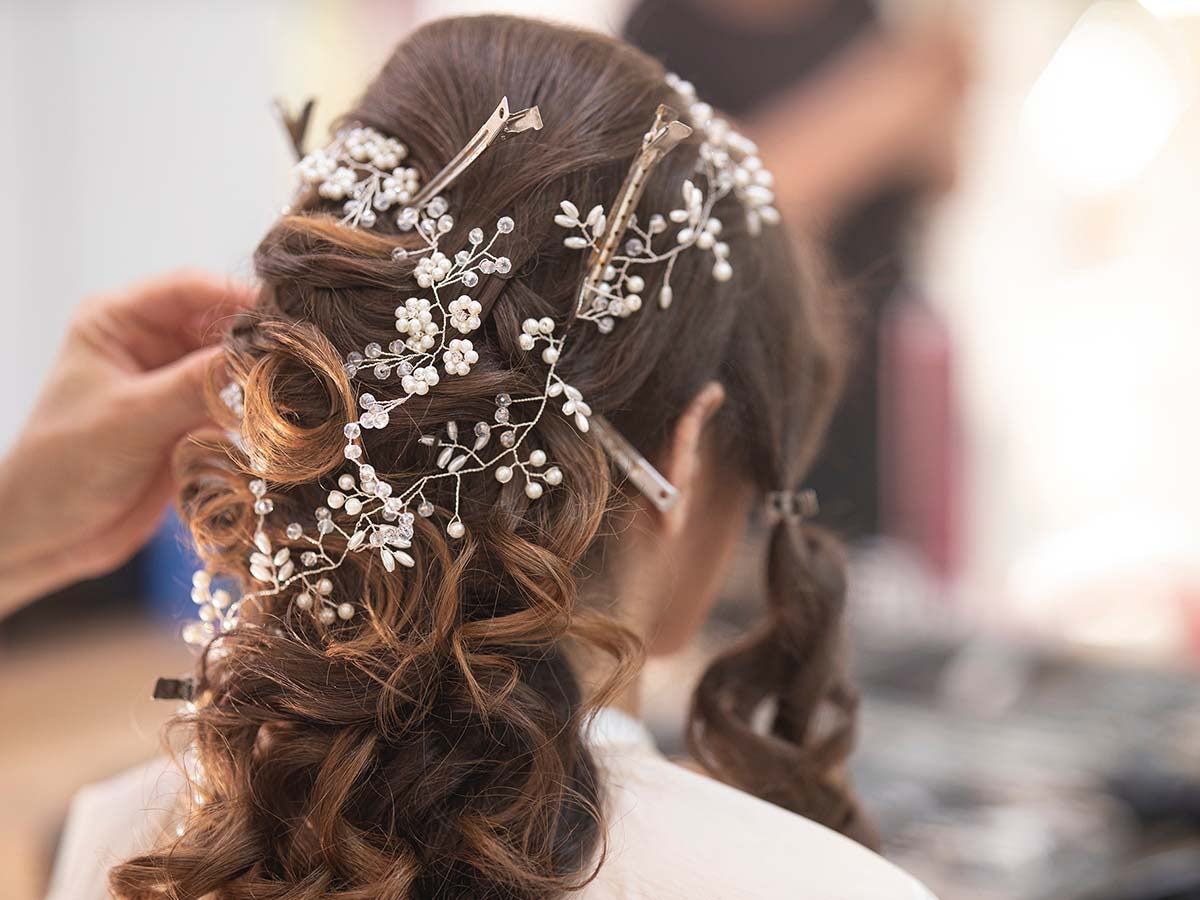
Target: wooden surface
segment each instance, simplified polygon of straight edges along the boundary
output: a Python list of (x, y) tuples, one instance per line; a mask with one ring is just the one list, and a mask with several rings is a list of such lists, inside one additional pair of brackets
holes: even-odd
[(10, 900), (41, 898), (68, 803), (79, 786), (108, 777), (161, 752), (161, 727), (177, 706), (149, 699), (155, 677), (190, 671), (191, 655), (169, 629), (123, 617), (120, 623), (65, 625), (19, 642), (0, 645), (0, 897)]

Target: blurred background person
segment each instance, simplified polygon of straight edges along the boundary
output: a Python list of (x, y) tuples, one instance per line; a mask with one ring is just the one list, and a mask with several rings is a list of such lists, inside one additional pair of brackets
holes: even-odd
[(883, 22), (876, 4), (867, 0), (762, 0), (733, 4), (696, 0), (643, 0), (634, 6), (624, 30), (627, 37), (693, 83), (719, 108), (745, 122), (765, 158), (776, 166), (776, 191), (781, 210), (819, 237), (831, 260), (833, 274), (847, 285), (846, 301), (857, 307), (850, 351), (854, 361), (850, 382), (811, 484), (824, 499), (822, 518), (845, 535), (868, 538), (881, 532), (880, 395), (881, 330), (890, 310), (900, 302), (918, 226), (928, 200), (952, 185), (969, 65), (967, 36), (956, 16), (940, 16), (901, 26)]

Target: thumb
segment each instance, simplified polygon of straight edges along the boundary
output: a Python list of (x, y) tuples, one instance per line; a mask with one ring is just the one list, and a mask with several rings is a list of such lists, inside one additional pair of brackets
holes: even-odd
[(223, 355), (222, 346), (211, 346), (196, 350), (169, 364), (153, 370), (142, 376), (145, 401), (153, 407), (153, 418), (164, 437), (172, 439), (210, 423), (212, 418), (208, 408), (207, 387)]

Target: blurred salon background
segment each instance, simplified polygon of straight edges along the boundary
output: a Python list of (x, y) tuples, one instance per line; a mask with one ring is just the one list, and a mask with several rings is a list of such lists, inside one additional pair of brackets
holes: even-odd
[[(0, 171), (6, 172), (7, 215), (0, 217), (0, 269), (5, 275), (0, 385), (0, 448), (15, 437), (78, 299), (173, 266), (196, 265), (248, 278), (252, 249), (289, 195), (291, 156), (270, 104), (317, 96), (317, 135), (414, 24), (443, 15), (500, 10), (549, 17), (624, 35), (697, 85), (701, 95), (742, 121), (776, 174), (781, 207), (806, 240), (821, 245), (854, 321), (854, 376), (813, 479), (825, 522), (845, 536), (852, 558), (850, 657), (863, 692), (861, 733), (852, 773), (885, 835), (888, 853), (946, 899), (1164, 900), (1200, 896), (1200, 302), (1196, 212), (1200, 207), (1200, 0), (639, 0), (420, 0), (215, 0), (166, 4), (144, 0), (0, 0)], [(191, 659), (176, 636), (189, 607), (187, 545), (170, 517), (157, 538), (123, 570), (44, 599), (0, 625), (0, 897), (40, 897), (72, 792), (160, 752), (159, 727), (172, 709), (148, 699), (154, 676), (187, 671)], [(651, 666), (646, 712), (665, 749), (680, 753), (679, 724), (699, 655)], [(708, 633), (714, 648), (756, 614), (755, 546), (746, 546), (746, 576), (734, 579)], [(45, 489), (47, 503), (71, 486), (67, 471)]]

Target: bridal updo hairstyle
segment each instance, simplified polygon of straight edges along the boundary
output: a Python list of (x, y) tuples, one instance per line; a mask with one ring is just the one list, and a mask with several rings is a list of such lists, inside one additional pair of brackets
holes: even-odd
[[(603, 863), (606, 786), (580, 733), (589, 716), (641, 662), (638, 642), (612, 612), (581, 600), (581, 582), (600, 578), (633, 499), (594, 440), (554, 413), (536, 427), (538, 444), (564, 473), (564, 483), (533, 504), (518, 486), (478, 475), (463, 487), (464, 538), (447, 538), (443, 516), (416, 519), (415, 568), (387, 573), (376, 554), (351, 554), (333, 574), (336, 597), (354, 599), (358, 615), (326, 626), (281, 595), (245, 611), (241, 626), (211, 643), (198, 663), (198, 700), (177, 722), (188, 743), (184, 765), (197, 799), (158, 848), (114, 868), (110, 886), (122, 898), (227, 898), (239, 900), (378, 900), (382, 898), (552, 898), (588, 882)], [(363, 434), (367, 458), (387, 480), (403, 484), (430, 470), (435, 452), (417, 440), (448, 422), (490, 419), (497, 393), (539, 393), (545, 366), (516, 342), (525, 317), (570, 321), (587, 256), (565, 248), (553, 217), (564, 196), (585, 207), (612, 202), (659, 104), (681, 105), (656, 61), (611, 38), (527, 20), (490, 16), (445, 20), (423, 27), (401, 44), (342, 123), (360, 123), (401, 139), (426, 180), (448, 162), (507, 94), (512, 109), (539, 104), (545, 130), (494, 145), (446, 193), (460, 233), (510, 215), (518, 224), (505, 247), (513, 272), (480, 281), (483, 325), (472, 337), (480, 362), (394, 411), (388, 428)], [(242, 580), (257, 523), (247, 479), (265, 477), (277, 510), (265, 523), (274, 545), (288, 546), (284, 523), (309, 520), (346, 467), (342, 424), (356, 417), (356, 390), (342, 367), (346, 354), (393, 332), (396, 303), (419, 293), (409, 261), (393, 261), (393, 248), (421, 246), (385, 215), (373, 230), (342, 226), (340, 204), (313, 196), (278, 221), (259, 245), (254, 261), (262, 286), (254, 313), (236, 326), (226, 345), (229, 372), (245, 386), (241, 426), (214, 397), (214, 413), (243, 434), (244, 448), (193, 445), (180, 459), (180, 508), (210, 573)], [(797, 264), (781, 227), (752, 238), (732, 195), (717, 208), (735, 269), (731, 281), (714, 282), (708, 253), (682, 253), (672, 277), (675, 301), (667, 310), (651, 301), (607, 336), (581, 322), (564, 351), (558, 371), (651, 460), (664, 448), (682, 411), (708, 380), (720, 381), (728, 395), (708, 430), (723, 471), (766, 491), (800, 485), (830, 415), (840, 381), (840, 350), (822, 291)], [(697, 686), (686, 733), (695, 761), (716, 778), (865, 841), (871, 839), (840, 772), (851, 743), (854, 696), (842, 682), (837, 653), (845, 584), (836, 544), (813, 526), (784, 519), (769, 534), (762, 625), (713, 662)], [(670, 210), (696, 161), (697, 135), (668, 154), (651, 177), (640, 210)], [(399, 396), (397, 378), (377, 382), (366, 372), (365, 387), (382, 400)], [(445, 479), (426, 493), (443, 511), (454, 499)], [(606, 659), (602, 684), (583, 679)]]

